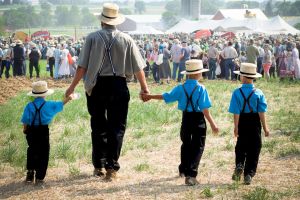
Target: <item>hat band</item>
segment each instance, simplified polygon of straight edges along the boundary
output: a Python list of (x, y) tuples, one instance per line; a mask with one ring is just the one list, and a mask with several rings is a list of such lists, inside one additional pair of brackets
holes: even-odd
[(256, 72), (255, 74), (251, 73), (247, 73), (240, 71), (241, 74), (248, 75), (256, 75)]
[(200, 71), (202, 69), (198, 69), (194, 70), (186, 70), (186, 72), (193, 72)]
[(48, 92), (48, 90), (47, 90), (43, 92), (36, 92), (32, 91), (33, 94), (42, 94)]
[(102, 16), (109, 19), (116, 19), (118, 17), (109, 17), (105, 15), (102, 13)]

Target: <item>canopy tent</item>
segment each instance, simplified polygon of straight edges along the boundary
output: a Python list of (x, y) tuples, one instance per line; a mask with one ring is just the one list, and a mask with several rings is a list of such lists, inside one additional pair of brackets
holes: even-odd
[(212, 35), (210, 30), (206, 29), (202, 29), (204, 30), (200, 30), (196, 32), (194, 38), (197, 39), (209, 37)]
[(257, 31), (262, 33), (271, 34), (278, 34), (282, 33), (287, 34), (289, 33), (294, 34), (300, 33), (300, 31), (291, 26), (284, 21), (279, 15), (275, 17), (267, 20), (251, 18), (240, 20), (228, 18), (221, 20), (214, 20), (194, 21), (190, 21), (183, 18), (180, 22), (170, 29), (166, 31), (167, 33), (180, 32), (190, 33), (199, 30), (204, 29), (208, 29), (212, 30), (216, 32), (253, 32)]
[(128, 33), (132, 35), (140, 35), (144, 34), (142, 35), (149, 34), (156, 34), (154, 35), (165, 34), (161, 31), (157, 30), (151, 26), (138, 26), (136, 30), (134, 31), (129, 31)]

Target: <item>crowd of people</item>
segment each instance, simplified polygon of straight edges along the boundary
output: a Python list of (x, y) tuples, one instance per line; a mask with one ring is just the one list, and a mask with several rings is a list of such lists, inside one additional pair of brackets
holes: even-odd
[[(232, 72), (239, 69), (240, 63), (245, 62), (253, 63), (257, 65), (257, 72), (263, 74), (267, 80), (273, 77), (296, 79), (300, 79), (300, 63), (299, 59), (300, 43), (300, 36), (295, 35), (263, 36), (257, 34), (247, 35), (242, 35), (232, 38), (222, 38), (217, 36), (201, 39), (193, 39), (193, 36), (185, 33), (180, 33), (172, 35), (149, 35), (142, 38), (139, 36), (132, 36), (140, 48), (140, 52), (148, 65), (144, 70), (147, 77), (152, 74), (153, 79), (157, 84), (169, 83), (171, 80), (181, 82), (183, 76), (179, 73), (185, 70), (185, 61), (192, 59), (202, 59), (205, 68), (209, 69), (209, 72), (204, 73), (204, 77), (211, 80), (217, 79), (236, 80), (237, 76)], [(7, 79), (11, 76), (9, 71), (12, 67), (12, 76), (22, 76), (26, 75), (27, 68), (25, 60), (29, 59), (29, 77), (33, 78), (33, 69), (35, 69), (37, 79), (40, 74), (39, 59), (47, 59), (47, 70), (50, 76), (57, 80), (61, 78), (73, 77), (76, 70), (76, 61), (78, 57), (82, 46), (84, 42), (84, 38), (76, 42), (66, 41), (60, 40), (60, 42), (52, 40), (45, 41), (39, 38), (32, 41), (24, 43), (19, 40), (12, 42), (5, 40), (0, 40), (0, 63), (1, 61), (0, 78), (4, 74)], [(128, 76), (128, 81), (136, 80), (135, 78)]]
[[(27, 72), (27, 65), (26, 60), (30, 61), (29, 62), (29, 77), (33, 78), (34, 73), (33, 70), (35, 70), (36, 79), (40, 77), (40, 60), (42, 59), (47, 60), (46, 70), (49, 71), (49, 76), (57, 80), (58, 79), (65, 78), (74, 76), (76, 69), (76, 61), (81, 49), (82, 42), (72, 43), (69, 41), (65, 41), (59, 42), (52, 40), (45, 41), (40, 38), (39, 39), (35, 39), (29, 42), (24, 43), (20, 40), (16, 40), (13, 42), (4, 39), (0, 41), (0, 78), (3, 74), (7, 79), (12, 76), (14, 77), (19, 76), (26, 76)], [(12, 67), (12, 72), (9, 71)]]
[[(179, 34), (172, 37), (176, 39), (164, 38), (148, 38), (144, 40), (137, 40), (142, 53), (147, 61), (148, 67), (145, 71), (152, 71), (154, 81), (161, 84), (166, 80), (168, 82), (172, 80), (180, 82), (184, 76), (179, 73), (185, 70), (185, 61), (192, 59), (202, 59), (205, 68), (210, 71), (203, 76), (211, 80), (216, 79), (236, 80), (237, 76), (232, 71), (238, 70), (242, 62), (252, 63), (257, 65), (257, 72), (263, 74), (267, 80), (272, 77), (300, 79), (300, 63), (299, 59), (300, 41), (300, 36), (284, 35), (276, 36), (244, 35), (233, 38), (223, 38), (214, 36), (207, 39), (194, 39), (185, 34)], [(171, 71), (170, 61), (172, 61), (173, 66)]]

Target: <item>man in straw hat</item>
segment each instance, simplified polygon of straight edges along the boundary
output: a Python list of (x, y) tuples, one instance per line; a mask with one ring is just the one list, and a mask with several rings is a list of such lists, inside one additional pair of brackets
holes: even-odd
[(12, 57), (14, 63), (13, 64), (13, 76), (21, 76), (25, 75), (24, 65), (25, 57), (25, 51), (23, 47), (21, 45), (23, 44), (21, 40), (16, 40), (16, 45), (14, 48), (13, 46)]
[(118, 160), (120, 155), (126, 126), (128, 107), (130, 97), (126, 81), (126, 75), (130, 75), (135, 74), (141, 86), (141, 94), (149, 93), (143, 70), (146, 65), (133, 39), (128, 35), (117, 30), (116, 25), (123, 23), (125, 19), (119, 12), (119, 8), (116, 4), (110, 3), (105, 3), (101, 14), (99, 18), (101, 22), (102, 30), (97, 31), (88, 35), (82, 50), (79, 56), (78, 65), (75, 77), (66, 92), (66, 97), (74, 92), (75, 87), (84, 76), (84, 85), (86, 92), (88, 112), (91, 116), (92, 142), (92, 159), (94, 167), (94, 175), (100, 177), (105, 177), (105, 180), (111, 181), (115, 178), (120, 167)]
[(36, 184), (42, 183), (46, 175), (48, 165), (49, 157), (50, 144), (49, 143), (49, 130), (48, 126), (51, 122), (54, 116), (59, 112), (63, 111), (63, 105), (67, 103), (71, 98), (71, 96), (69, 96), (62, 101), (54, 102), (56, 101), (45, 101), (45, 97), (52, 94), (54, 92), (52, 89), (48, 89), (47, 82), (43, 81), (39, 81), (32, 84), (32, 91), (26, 95), (34, 97), (33, 101), (27, 104), (24, 110), (21, 121), (23, 124), (23, 131), (26, 135), (26, 139), (28, 144), (27, 155), (27, 175), (25, 180), (27, 183), (31, 183), (35, 180)]
[(241, 63), (240, 71), (235, 71), (233, 72), (241, 76), (242, 87), (235, 90), (232, 95), (229, 110), (234, 116), (234, 136), (237, 137), (237, 141), (235, 149), (235, 164), (236, 166), (232, 178), (234, 180), (239, 181), (244, 170), (244, 184), (249, 185), (256, 172), (260, 152), (262, 143), (261, 138), (261, 122), (265, 133), (265, 137), (269, 136), (269, 131), (265, 117), (265, 113), (267, 110), (267, 103), (264, 94), (260, 89), (256, 89), (253, 84), (253, 79), (261, 77), (261, 74), (257, 73), (256, 64), (250, 63)]
[(190, 186), (198, 184), (196, 177), (198, 174), (198, 167), (205, 147), (206, 129), (206, 124), (205, 117), (210, 124), (212, 131), (216, 133), (218, 132), (218, 128), (210, 114), (209, 109), (211, 106), (211, 102), (207, 92), (203, 85), (199, 84), (198, 80), (202, 77), (202, 73), (209, 70), (203, 68), (202, 60), (188, 60), (186, 63), (186, 71), (180, 72), (187, 75), (187, 79), (184, 84), (180, 84), (167, 93), (160, 95), (156, 95), (144, 94), (146, 100), (154, 99), (163, 100), (167, 103), (170, 103), (178, 101), (178, 109), (183, 112), (181, 126), (180, 136), (182, 141), (181, 152), (181, 162), (179, 166), (179, 174), (181, 177), (185, 177), (185, 184)]

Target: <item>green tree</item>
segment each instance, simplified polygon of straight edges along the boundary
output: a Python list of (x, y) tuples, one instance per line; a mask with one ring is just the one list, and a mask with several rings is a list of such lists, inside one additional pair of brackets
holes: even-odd
[(82, 7), (81, 14), (82, 16), (80, 24), (86, 26), (96, 25), (98, 21), (97, 18), (98, 17), (95, 17), (91, 12), (90, 14), (90, 10), (88, 8), (84, 7), (83, 9)]
[(269, 17), (274, 16), (273, 9), (273, 7), (272, 0), (269, 0), (266, 5), (265, 7), (265, 11), (264, 12), (266, 15), (267, 16)]
[(181, 11), (181, 4), (180, 0), (175, 0), (167, 2), (167, 3), (165, 7), (166, 10), (170, 12), (179, 14)]
[(215, 1), (207, 0), (203, 0), (201, 6), (201, 14), (210, 15), (214, 14), (220, 9), (223, 7), (224, 7), (224, 2), (221, 0), (213, 0)]
[(55, 11), (56, 21), (56, 25), (65, 25), (69, 24), (68, 20), (69, 12), (68, 8), (65, 6), (57, 6)]
[(165, 28), (166, 29), (168, 29), (175, 25), (177, 22), (178, 24), (179, 19), (178, 18), (178, 12), (177, 14), (172, 12), (167, 11), (163, 13), (162, 16), (162, 21)]
[(295, 28), (299, 30), (300, 30), (300, 23), (298, 23), (294, 25)]
[(231, 9), (240, 9), (244, 8), (244, 4), (248, 5), (249, 10), (250, 9), (254, 8), (258, 8), (260, 5), (260, 3), (256, 1), (229, 1), (228, 3), (227, 1), (226, 8)]
[(130, 9), (126, 8), (120, 8), (120, 13), (121, 13), (125, 15), (131, 15), (132, 13), (132, 11)]
[(135, 5), (135, 13), (137, 13), (141, 14), (145, 12), (146, 10), (145, 2), (143, 1), (136, 1), (134, 7)]
[(68, 20), (67, 24), (71, 25), (75, 25), (81, 20), (80, 16), (81, 18), (80, 12), (78, 6), (74, 5), (72, 5), (69, 11), (67, 16)]

